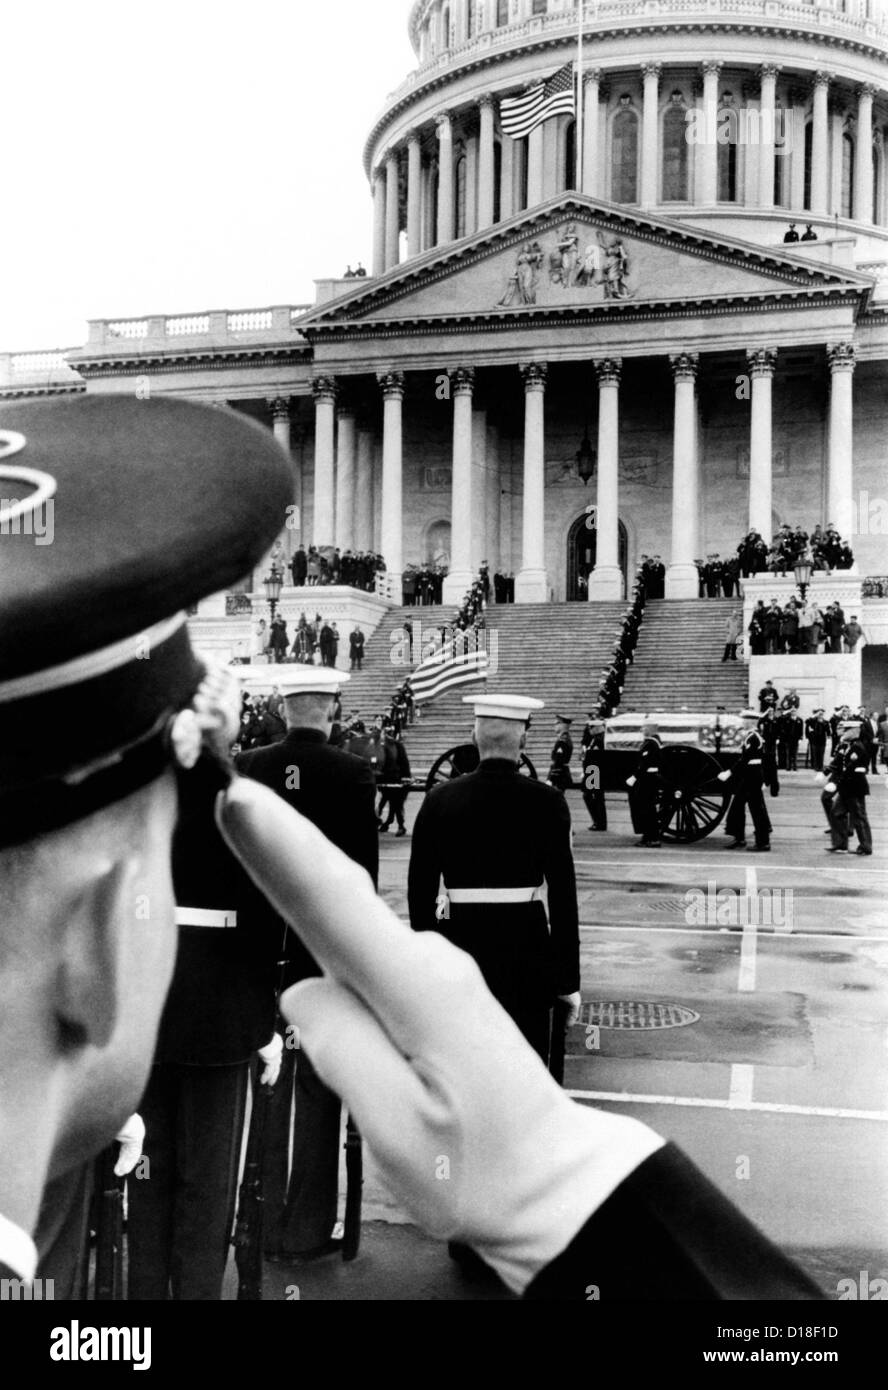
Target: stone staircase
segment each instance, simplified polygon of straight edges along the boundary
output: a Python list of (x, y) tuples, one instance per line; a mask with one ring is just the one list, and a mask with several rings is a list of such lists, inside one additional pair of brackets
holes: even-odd
[[(453, 746), (471, 740), (472, 711), (462, 703), (462, 696), (473, 693), (518, 693), (545, 700), (547, 709), (535, 718), (528, 741), (528, 753), (541, 775), (545, 775), (553, 740), (553, 718), (556, 712), (574, 718), (577, 736), (582, 728), (603, 667), (611, 652), (626, 602), (592, 604), (576, 603), (489, 606), (487, 615), (491, 672), (486, 683), (457, 688), (422, 708), (421, 719), (406, 730), (405, 741), (414, 776), (423, 776), (439, 756)], [(366, 643), (363, 672), (355, 673), (343, 693), (344, 710), (358, 709), (366, 721), (388, 706), (393, 693), (413, 667), (394, 663), (402, 648), (392, 645), (392, 635), (403, 630), (404, 619), (412, 621), (414, 641), (453, 617), (454, 605), (392, 609)]]
[(748, 689), (748, 665), (741, 660), (721, 664), (727, 619), (743, 603), (734, 599), (693, 599), (672, 601), (651, 601), (646, 606), (633, 666), (628, 671), (619, 712), (643, 712), (714, 711), (719, 704), (734, 714), (746, 705)]

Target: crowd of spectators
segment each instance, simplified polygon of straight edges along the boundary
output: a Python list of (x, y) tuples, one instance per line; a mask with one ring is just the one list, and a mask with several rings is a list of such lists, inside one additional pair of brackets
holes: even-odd
[(741, 558), (736, 555), (723, 560), (717, 552), (707, 556), (705, 562), (699, 559), (695, 561), (698, 572), (699, 584), (699, 597), (733, 597), (735, 593), (739, 596), (740, 586)]
[(769, 548), (758, 531), (750, 530), (738, 546), (737, 552), (740, 563), (740, 572), (743, 578), (763, 572), (790, 574), (796, 563), (807, 556), (811, 559), (814, 571), (848, 570), (853, 564), (854, 558), (850, 546), (843, 540), (835, 526), (830, 523), (825, 529), (817, 525), (810, 535), (799, 526), (781, 525)]
[(854, 613), (847, 619), (838, 601), (831, 602), (823, 610), (809, 595), (803, 603), (793, 597), (782, 608), (776, 597), (767, 605), (761, 599), (753, 611), (748, 627), (750, 655), (790, 654), (853, 653), (862, 639), (867, 642), (867, 636)]
[(294, 662), (335, 667), (339, 649), (340, 635), (336, 622), (326, 620), (318, 612), (312, 622), (308, 620), (304, 611), (300, 617), (291, 642), (286, 619), (278, 613), (269, 626), (264, 618), (257, 621), (254, 631), (250, 655), (251, 663), (266, 661), (275, 663)]
[(448, 572), (446, 566), (425, 564), (421, 566), (411, 564), (405, 567), (402, 577), (402, 601), (405, 606), (428, 606), (440, 604), (442, 600), (443, 581)]
[(599, 682), (594, 713), (595, 718), (603, 719), (611, 717), (619, 706), (628, 666), (634, 664), (634, 656), (646, 601), (648, 596), (643, 567), (637, 573), (632, 592), (631, 606), (626, 610), (619, 629), (615, 632), (615, 641), (610, 663), (603, 669)]
[(373, 593), (377, 586), (377, 576), (384, 573), (386, 569), (385, 559), (378, 553), (348, 550), (341, 553), (339, 548), (310, 546), (307, 551), (303, 546), (299, 546), (293, 555), (290, 563), (293, 585), (297, 587), (328, 585), (342, 585)]
[(636, 583), (641, 582), (646, 599), (661, 599), (665, 597), (665, 588), (666, 568), (660, 555), (648, 556), (642, 554)]

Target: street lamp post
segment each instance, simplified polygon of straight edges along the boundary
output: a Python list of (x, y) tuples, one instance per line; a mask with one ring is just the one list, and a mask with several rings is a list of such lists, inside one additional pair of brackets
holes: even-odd
[(273, 624), (277, 605), (279, 601), (283, 585), (283, 576), (276, 563), (272, 563), (270, 573), (262, 580), (270, 610), (270, 620)]
[(812, 558), (808, 555), (805, 555), (797, 560), (794, 566), (794, 573), (796, 582), (800, 590), (802, 602), (805, 602), (806, 595), (811, 579), (813, 568)]

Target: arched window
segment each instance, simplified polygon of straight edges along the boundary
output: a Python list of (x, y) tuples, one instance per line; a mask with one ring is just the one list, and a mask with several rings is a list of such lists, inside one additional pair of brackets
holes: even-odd
[(780, 207), (789, 207), (791, 199), (790, 182), (790, 157), (791, 141), (781, 141), (775, 144), (774, 177), (774, 205)]
[(576, 122), (572, 120), (566, 124), (564, 131), (562, 176), (560, 185), (563, 190), (569, 190), (577, 188), (576, 151)]
[(632, 203), (638, 200), (638, 116), (628, 105), (629, 97), (622, 97), (622, 107), (614, 117), (612, 125), (612, 162), (611, 193), (612, 200), (619, 203)]
[(502, 144), (498, 139), (494, 145), (494, 194), (493, 219), (495, 224), (501, 220), (502, 214), (501, 196), (502, 192)]
[(535, 16), (548, 14), (548, 0), (533, 0), (532, 5), (532, 15)]
[(811, 210), (812, 165), (813, 151), (813, 123), (808, 121), (805, 127), (804, 150), (804, 179), (803, 204), (806, 209)]
[(687, 135), (686, 109), (680, 95), (675, 93), (663, 117), (662, 144), (663, 153), (662, 182), (662, 198), (664, 202), (689, 200), (689, 149)]
[(503, 27), (508, 25), (509, 21), (509, 0), (497, 0), (497, 6), (496, 21), (497, 27)]
[(719, 113), (717, 131), (718, 138), (717, 157), (718, 189), (716, 199), (720, 202), (735, 203), (738, 198), (738, 114), (733, 105), (728, 104)]
[(466, 158), (463, 154), (457, 161), (455, 169), (455, 200), (456, 222), (456, 237), (460, 238), (466, 235), (467, 223), (466, 219), (467, 209), (467, 177), (468, 163)]
[(850, 134), (844, 133), (842, 137), (841, 203), (841, 215), (849, 219), (853, 217), (854, 209), (854, 157), (855, 151), (854, 140)]

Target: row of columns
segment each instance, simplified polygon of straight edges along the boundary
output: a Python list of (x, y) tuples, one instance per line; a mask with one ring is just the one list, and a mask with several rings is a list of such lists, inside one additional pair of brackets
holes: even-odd
[[(381, 274), (398, 264), (400, 253), (400, 201), (401, 156), (397, 147), (390, 150), (373, 175), (374, 219), (373, 274)], [(642, 66), (643, 86), (639, 202), (645, 208), (658, 204), (661, 162), (659, 144), (661, 63), (649, 62)], [(833, 190), (830, 179), (829, 73), (817, 71), (813, 79), (812, 142), (810, 211), (817, 216), (831, 216)], [(877, 88), (865, 83), (857, 93), (853, 216), (856, 221), (874, 221), (873, 142), (873, 102)], [(707, 137), (699, 147), (697, 203), (705, 207), (717, 203), (719, 86), (723, 62), (709, 59), (702, 64), (703, 96)], [(495, 200), (495, 145), (498, 103), (492, 95), (484, 94), (478, 99), (477, 204), (470, 230), (481, 231), (493, 224)], [(766, 63), (759, 68), (759, 123), (757, 204), (762, 207), (774, 206), (776, 89), (780, 66)], [(599, 164), (603, 71), (591, 67), (584, 73), (582, 190), (591, 196), (604, 197), (605, 187)], [(445, 244), (456, 238), (453, 114), (445, 111), (436, 116), (438, 183), (436, 244)], [(407, 256), (413, 258), (423, 251), (423, 161), (420, 131), (414, 130), (406, 136)], [(528, 139), (527, 206), (532, 207), (544, 199), (545, 125), (540, 125)], [(512, 214), (512, 140), (503, 136), (501, 203), (503, 219)], [(792, 198), (793, 209), (802, 203), (796, 188)]]
[[(344, 398), (337, 409), (337, 383), (330, 377), (314, 379), (315, 430), (313, 542), (345, 548), (372, 549), (372, 488), (374, 441), (372, 432), (358, 425), (354, 408)], [(445, 587), (445, 601), (459, 601), (477, 569), (479, 542), (477, 518), (498, 506), (498, 487), (489, 487), (492, 470), (479, 473), (476, 457), (486, 449), (478, 427), (487, 432), (486, 419), (475, 410), (475, 371), (462, 365), (449, 373), (453, 406), (452, 465), (451, 568)], [(670, 355), (674, 386), (671, 560), (667, 573), (667, 598), (696, 597), (698, 580), (695, 562), (700, 552), (700, 459), (697, 381), (700, 357), (695, 352)], [(589, 582), (589, 599), (619, 599), (623, 585), (619, 555), (619, 442), (621, 358), (593, 358), (599, 396), (595, 515), (596, 565)], [(524, 394), (523, 506), (520, 572), (516, 575), (516, 601), (546, 602), (550, 594), (545, 559), (545, 400), (547, 363), (533, 362), (520, 366)], [(850, 535), (853, 491), (853, 344), (841, 343), (826, 349), (830, 375), (827, 478), (827, 519)], [(404, 373), (393, 371), (378, 375), (383, 407), (380, 547), (396, 587), (403, 569), (403, 425)], [(760, 348), (746, 353), (750, 388), (750, 449), (748, 525), (770, 541), (772, 525), (772, 384), (777, 362), (776, 349)], [(282, 444), (289, 445), (289, 418), (282, 408), (274, 412), (274, 431)]]

